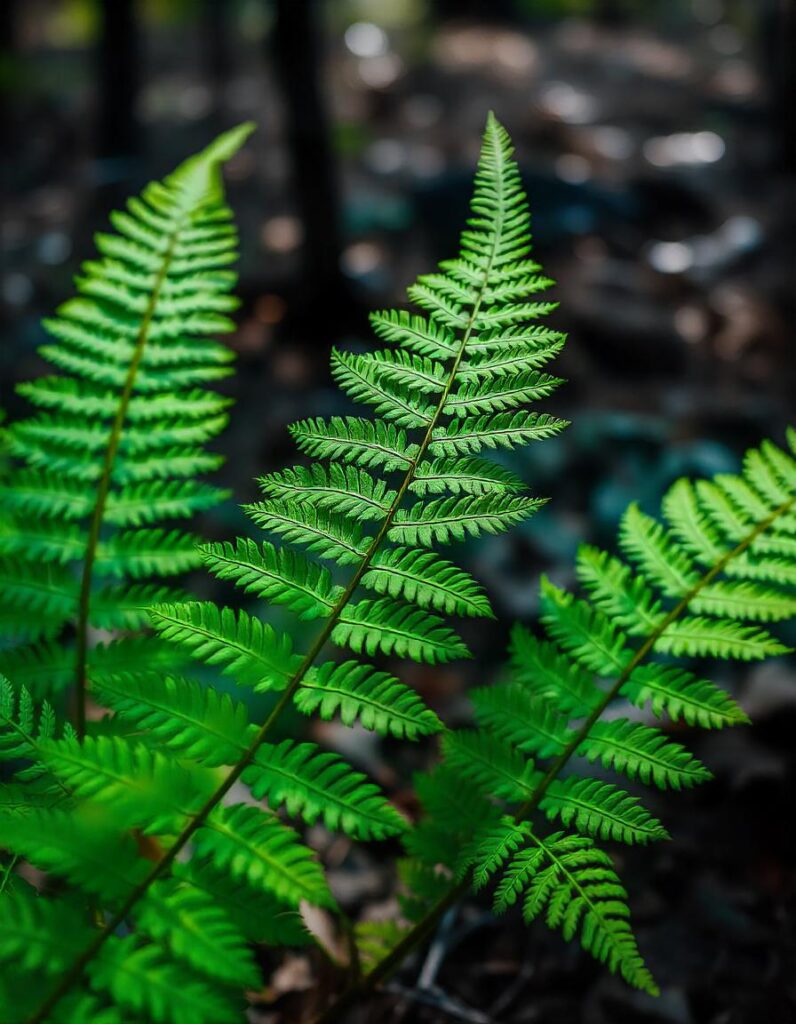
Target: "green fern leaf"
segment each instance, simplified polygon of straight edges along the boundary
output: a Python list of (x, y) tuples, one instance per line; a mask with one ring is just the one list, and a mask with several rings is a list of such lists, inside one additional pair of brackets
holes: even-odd
[(370, 569), (363, 578), (362, 585), (380, 594), (403, 598), (423, 608), (431, 608), (446, 614), (485, 617), (493, 617), (489, 603), (481, 588), (467, 573), (431, 552), (401, 547), (381, 549), (373, 558)]
[(443, 727), (434, 712), (427, 708), (416, 693), (388, 674), (354, 661), (347, 661), (339, 664), (327, 663), (321, 666), (305, 681), (295, 695), (295, 704), (301, 712), (308, 715), (317, 712), (327, 721), (339, 712), (343, 724), (350, 726), (357, 722), (363, 727), (381, 734), (410, 739), (440, 731)]
[(396, 543), (427, 546), (449, 543), (453, 540), (462, 541), (466, 536), (478, 537), (484, 534), (495, 534), (503, 532), (530, 517), (546, 502), (542, 499), (515, 497), (504, 497), (500, 495), (468, 496), (462, 497), (436, 499), (399, 510), (389, 536)]
[(278, 534), (291, 543), (303, 545), (309, 551), (323, 558), (332, 560), (341, 565), (355, 564), (365, 556), (366, 546), (362, 531), (358, 524), (350, 522), (335, 512), (318, 508), (308, 503), (273, 500), (242, 507), (252, 520), (264, 529)]
[(557, 435), (567, 426), (568, 422), (547, 414), (519, 412), (507, 412), (491, 415), (467, 417), (453, 421), (448, 426), (435, 428), (430, 449), (432, 455), (441, 456), (476, 454), (484, 450), (501, 448), (510, 450), (527, 444), (532, 441), (544, 439)]
[(503, 817), (498, 824), (478, 832), (463, 849), (458, 866), (461, 871), (466, 868), (471, 868), (473, 876), (473, 888), (477, 891), (483, 888), (491, 878), (518, 849), (530, 833), (530, 826), (525, 822), (515, 823), (511, 817)]
[(519, 750), (540, 757), (550, 757), (560, 754), (574, 735), (567, 726), (566, 719), (562, 718), (553, 705), (544, 699), (534, 695), (521, 685), (512, 682), (491, 687), (479, 688), (469, 693), (474, 705), (479, 726), (491, 730), (494, 734), (510, 743)]
[(560, 927), (565, 939), (570, 940), (580, 933), (580, 940), (585, 949), (608, 966), (611, 971), (620, 973), (627, 983), (652, 995), (658, 995), (658, 990), (640, 955), (627, 918), (626, 893), (613, 870), (610, 859), (587, 839), (556, 833), (543, 839), (534, 835), (533, 840), (543, 852), (543, 859), (525, 860), (521, 867), (530, 878), (523, 907), (526, 920), (531, 920), (545, 912), (546, 923), (552, 928)]
[(41, 741), (39, 746), (41, 759), (51, 772), (80, 797), (90, 798), (113, 806), (115, 814), (131, 826), (139, 826), (150, 834), (170, 834), (184, 817), (195, 811), (213, 789), (213, 777), (211, 771), (194, 765), (189, 768), (165, 757), (140, 743), (132, 743), (120, 737), (100, 737), (96, 738), (86, 737), (81, 744), (75, 739)]
[(190, 862), (175, 864), (174, 873), (178, 879), (205, 893), (217, 903), (234, 922), (240, 932), (246, 936), (250, 942), (275, 946), (305, 946), (312, 940), (297, 910), (277, 900), (271, 893), (260, 888), (254, 888), (216, 869), (211, 862), (193, 858)]
[(543, 577), (541, 593), (542, 620), (553, 638), (581, 664), (586, 668), (603, 676), (608, 676), (622, 671), (631, 659), (631, 650), (626, 646), (624, 636), (607, 616), (550, 583), (547, 579)]
[(272, 807), (284, 805), (289, 816), (300, 815), (310, 825), (320, 818), (331, 832), (338, 829), (359, 838), (382, 838), (404, 831), (406, 822), (382, 796), (376, 787), (334, 754), (320, 751), (314, 744), (285, 741), (277, 746), (265, 744), (260, 747), (251, 766), (244, 770), (243, 779), (258, 799), (266, 798)]
[(334, 901), (320, 867), (311, 851), (298, 842), (296, 834), (273, 817), (266, 814), (258, 807), (239, 804), (217, 808), (212, 814), (207, 826), (198, 830), (195, 835), (195, 856), (200, 862), (208, 861), (218, 870), (228, 873), (232, 879), (245, 882), (256, 889), (264, 889), (278, 899), (298, 908), (302, 899), (319, 906), (334, 907)]
[(286, 634), (277, 633), (271, 626), (241, 611), (236, 612), (228, 608), (219, 609), (210, 602), (191, 602), (174, 606), (165, 605), (151, 609), (154, 627), (164, 639), (182, 646), (195, 658), (220, 667), (223, 672), (233, 676), (240, 685), (251, 686), (260, 691), (284, 688), (301, 660), (293, 651), (291, 638)]
[(709, 780), (712, 774), (680, 744), (670, 741), (657, 729), (623, 719), (607, 722), (595, 722), (578, 752), (592, 762), (599, 760), (603, 766), (624, 773), (631, 779), (654, 784), (660, 788), (682, 789)]
[(140, 1014), (155, 1024), (237, 1024), (242, 1009), (226, 990), (210, 984), (196, 975), (189, 969), (170, 960), (163, 949), (156, 944), (140, 945), (135, 935), (122, 938), (114, 937), (106, 943), (89, 968), (91, 986), (95, 991), (108, 992), (119, 1006)]
[[(253, 127), (247, 124), (225, 134), (198, 156), (192, 157), (161, 183), (153, 183), (110, 219), (115, 232), (96, 235), (99, 258), (84, 263), (76, 280), (77, 293), (43, 323), (51, 341), (39, 353), (60, 372), (19, 386), (35, 412), (5, 430), (5, 443), (15, 462), (2, 486), (10, 516), (0, 532), (0, 552), (10, 557), (0, 568), (0, 598), (36, 621), (36, 628), (19, 629), (12, 619), (7, 625), (21, 641), (77, 635), (72, 677), (78, 686), (78, 720), (82, 730), (90, 628), (132, 630), (147, 625), (141, 606), (146, 599), (177, 600), (177, 591), (155, 590), (159, 578), (185, 573), (200, 564), (194, 537), (160, 525), (214, 506), (226, 493), (194, 479), (218, 466), (224, 459), (202, 448), (225, 427), (230, 399), (206, 393), (200, 386), (228, 375), (235, 354), (210, 337), (235, 329), (227, 314), (238, 306), (231, 292), (237, 276), (226, 267), (236, 259), (237, 237), (224, 197), (219, 168), (243, 143)], [(48, 693), (63, 687), (60, 661), (55, 679), (43, 678), (37, 689)]]
[(374, 421), (351, 417), (344, 418), (334, 417), (327, 421), (322, 419), (308, 420), (293, 424), (289, 429), (299, 449), (313, 457), (332, 458), (345, 458), (350, 464), (370, 468), (379, 468), (385, 471), (407, 468), (419, 449), (417, 444), (409, 443), (405, 431), (381, 420)]
[(512, 679), (540, 698), (547, 699), (563, 712), (575, 717), (583, 717), (594, 708), (600, 697), (600, 693), (590, 674), (580, 666), (574, 663), (553, 644), (539, 640), (518, 624), (512, 628), (510, 649)]
[(531, 794), (538, 774), (534, 772), (533, 763), (529, 761), (515, 748), (486, 732), (475, 732), (461, 731), (443, 736), (443, 750), (446, 760), (446, 765), (485, 792), (498, 798), (520, 802)]
[(145, 731), (165, 747), (184, 757), (200, 761), (209, 767), (235, 763), (252, 740), (252, 728), (249, 724), (245, 707), (225, 694), (189, 679), (166, 677), (158, 686), (132, 675), (117, 675), (94, 687), (94, 694), (103, 706), (115, 712), (117, 716)]
[(420, 464), (410, 488), (417, 495), (441, 494), (448, 493), (456, 495), (516, 494), (524, 489), (524, 484), (517, 476), (497, 464), (475, 457), (465, 457), (456, 459), (440, 459)]
[(139, 857), (137, 846), (131, 835), (120, 830), (124, 819), (117, 817), (115, 807), (83, 804), (71, 810), (50, 807), (32, 808), (22, 815), (4, 809), (1, 822), (4, 847), (27, 860), (39, 869), (61, 877), (112, 906), (127, 895), (146, 873), (146, 862)]
[(329, 615), (342, 589), (334, 585), (329, 571), (307, 560), (292, 550), (275, 547), (267, 542), (257, 543), (249, 539), (239, 538), (235, 544), (227, 542), (207, 546), (202, 549), (204, 561), (211, 572), (219, 578), (232, 581), (246, 591), (271, 602), (284, 605), (296, 612), (300, 619), (308, 620)]
[(272, 474), (260, 481), (266, 495), (290, 500), (310, 502), (318, 508), (353, 516), (362, 521), (379, 520), (386, 514), (395, 495), (383, 480), (377, 481), (364, 470), (333, 463), (328, 467), (314, 464), (309, 467), (299, 467)]
[(561, 781), (552, 782), (540, 806), (550, 820), (560, 818), (564, 825), (573, 824), (580, 833), (631, 844), (641, 843), (668, 838), (668, 834), (661, 824), (641, 806), (638, 800), (612, 784), (593, 779), (584, 779), (573, 776)]
[(380, 599), (375, 601), (363, 600), (348, 606), (340, 616), (332, 634), (333, 641), (342, 646), (348, 646), (357, 653), (365, 652), (369, 657), (380, 651), (388, 655), (392, 654), (431, 664), (446, 662), (458, 658), (469, 657), (469, 651), (453, 631), (443, 624), (443, 620), (435, 615), (415, 609), (410, 604), (402, 604), (391, 599)]
[(675, 656), (729, 658), (747, 661), (756, 660), (788, 652), (789, 648), (777, 641), (764, 630), (743, 625), (735, 621), (692, 616), (688, 616), (669, 624), (655, 643), (655, 650), (663, 654), (671, 654)]
[(139, 927), (161, 945), (166, 946), (177, 959), (184, 962), (199, 973), (237, 987), (256, 988), (259, 982), (258, 972), (251, 952), (228, 915), (207, 894), (196, 888), (177, 885), (173, 879), (154, 884), (137, 908), (136, 921)]
[(56, 974), (70, 966), (74, 953), (74, 946), (87, 943), (91, 935), (91, 929), (81, 921), (70, 903), (61, 900), (41, 898), (32, 888), (27, 890), (20, 889), (4, 895), (0, 903), (0, 960), (6, 964), (12, 963), (28, 971), (43, 971)]

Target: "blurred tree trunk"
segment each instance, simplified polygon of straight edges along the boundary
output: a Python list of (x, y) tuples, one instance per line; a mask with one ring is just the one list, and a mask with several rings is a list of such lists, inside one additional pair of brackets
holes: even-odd
[[(225, 91), (233, 69), (233, 65), (229, 45), (229, 22), (228, 15), (230, 8), (228, 0), (204, 0), (201, 24), (201, 39), (203, 63), (208, 84), (212, 92), (213, 100), (213, 115), (220, 123), (226, 108)], [(218, 124), (218, 130), (226, 126)]]
[(762, 66), (767, 72), (771, 121), (771, 132), (774, 148), (774, 163), (779, 170), (791, 174), (796, 173), (796, 119), (793, 112), (793, 99), (796, 94), (796, 67), (794, 63), (794, 52), (796, 48), (796, 4), (791, 0), (769, 0), (761, 5), (761, 17)]
[(291, 170), (291, 181), (304, 232), (299, 292), (290, 305), (288, 314), (292, 328), (300, 325), (304, 340), (332, 342), (347, 312), (349, 286), (340, 269), (341, 247), (339, 217), (339, 189), (327, 114), (322, 95), (323, 50), (320, 39), (320, 4), (315, 0), (276, 0), (276, 18), (272, 35), (272, 57), (286, 107), (286, 134)]
[[(15, 63), (17, 59), (16, 34), (18, 0), (1, 0), (0, 5), (0, 57), (4, 64), (6, 76), (16, 75)], [(12, 149), (11, 143), (13, 137), (12, 106), (9, 100), (11, 89), (7, 87), (0, 90), (0, 137), (2, 141), (2, 151), (4, 155), (2, 160), (4, 185), (9, 162), (8, 158)]]
[(101, 24), (98, 51), (99, 107), (97, 133), (97, 154), (100, 159), (120, 160), (129, 159), (139, 154), (140, 140), (136, 122), (135, 104), (139, 85), (138, 66), (139, 52), (137, 24), (135, 14), (135, 0), (102, 0), (100, 7)]
[(499, 21), (508, 22), (515, 21), (524, 12), (522, 8), (528, 6), (519, 4), (516, 0), (432, 0), (432, 13), (436, 20), (443, 21), (465, 18), (495, 22)]

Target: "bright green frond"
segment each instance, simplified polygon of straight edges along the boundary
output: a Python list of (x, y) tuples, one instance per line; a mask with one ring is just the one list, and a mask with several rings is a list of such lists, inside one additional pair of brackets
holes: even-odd
[(637, 799), (614, 785), (598, 780), (572, 776), (562, 781), (553, 781), (541, 804), (541, 808), (551, 820), (558, 818), (567, 826), (572, 825), (581, 833), (631, 844), (669, 838), (666, 830), (640, 803)]
[(195, 833), (195, 856), (200, 862), (209, 861), (218, 871), (222, 871), (235, 880), (244, 881), (255, 889), (263, 889), (296, 908), (304, 900), (317, 905), (334, 907), (334, 900), (329, 890), (321, 868), (312, 852), (299, 841), (295, 832), (258, 807), (240, 804), (216, 808), (207, 825)]
[(301, 658), (294, 653), (291, 638), (286, 634), (278, 633), (269, 625), (243, 611), (236, 612), (229, 608), (219, 608), (210, 602), (192, 602), (174, 606), (160, 606), (151, 610), (154, 627), (164, 639), (184, 647), (194, 658), (219, 667), (242, 685), (251, 686), (259, 690), (283, 689)]
[(392, 676), (360, 662), (348, 661), (340, 663), (326, 663), (313, 672), (302, 684), (295, 696), (295, 704), (303, 714), (319, 713), (321, 718), (329, 720), (338, 712), (344, 725), (351, 726), (356, 722), (365, 728), (385, 735), (413, 739), (440, 731), (442, 725), (435, 713), (425, 706), (417, 694)]
[(199, 973), (236, 987), (256, 988), (259, 983), (259, 974), (251, 952), (232, 920), (210, 895), (195, 887), (171, 880), (154, 884), (137, 908), (136, 922), (142, 931), (170, 950), (175, 957)]
[(237, 1024), (242, 1010), (242, 999), (196, 975), (191, 969), (175, 962), (159, 944), (142, 944), (134, 934), (122, 938), (114, 937), (107, 941), (89, 968), (91, 987), (96, 991), (109, 993), (120, 1007), (142, 1015), (154, 1024)]
[(382, 838), (402, 832), (406, 826), (405, 821), (383, 797), (377, 787), (335, 754), (321, 751), (315, 744), (286, 741), (278, 745), (264, 744), (259, 748), (253, 764), (244, 771), (243, 778), (258, 799), (266, 798), (272, 808), (284, 805), (289, 816), (299, 815), (310, 824), (321, 818), (329, 830), (340, 830), (359, 838)]

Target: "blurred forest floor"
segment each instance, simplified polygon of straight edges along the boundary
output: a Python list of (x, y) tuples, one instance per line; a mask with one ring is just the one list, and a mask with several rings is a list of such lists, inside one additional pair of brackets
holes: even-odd
[[(569, 583), (578, 541), (611, 545), (620, 512), (634, 498), (651, 512), (674, 478), (734, 470), (745, 447), (768, 435), (781, 444), (796, 390), (793, 344), (793, 132), (786, 109), (794, 26), (791, 5), (717, 0), (448, 3), (348, 0), (338, 3), (160, 0), (137, 6), (125, 0), (90, 2), (6, 2), (2, 8), (4, 328), (0, 359), (0, 407), (21, 412), (12, 384), (41, 372), (39, 319), (63, 300), (110, 207), (236, 122), (253, 117), (260, 131), (229, 168), (229, 196), (242, 236), (238, 373), (225, 387), (238, 401), (222, 445), (229, 458), (222, 475), (240, 503), (256, 496), (255, 476), (296, 460), (284, 426), (296, 418), (348, 411), (327, 370), (330, 346), (367, 344), (367, 311), (402, 303), (405, 285), (457, 250), (486, 110), (494, 109), (515, 140), (534, 215), (535, 255), (558, 283), (555, 326), (571, 333), (556, 371), (570, 380), (549, 408), (574, 421), (562, 439), (538, 445), (508, 463), (552, 502), (534, 519), (505, 537), (484, 540), (469, 554), (469, 567), (488, 586), (501, 627), (465, 629), (476, 660), (439, 671), (414, 669), (411, 680), (451, 725), (467, 721), (466, 687), (497, 677), (511, 621), (534, 619), (539, 572)], [(513, 918), (493, 921), (474, 900), (446, 920), (430, 952), (409, 965), (365, 1020), (423, 1022), (450, 1020), (547, 1024), (784, 1024), (796, 1020), (793, 833), (796, 691), (793, 669), (782, 661), (725, 679), (755, 720), (754, 729), (686, 738), (717, 777), (699, 792), (654, 801), (674, 841), (622, 857), (641, 945), (665, 993), (658, 1002), (630, 993), (571, 945)], [(340, 902), (353, 914), (372, 918), (396, 911), (385, 848), (350, 848), (339, 839), (328, 853)], [(326, 724), (315, 731), (364, 765), (410, 810), (407, 779), (433, 757), (433, 745), (407, 749)], [(262, 1021), (291, 1020), (293, 1001), (314, 976), (298, 956), (279, 971)], [(228, 537), (247, 528), (232, 502), (199, 526), (204, 535)], [(209, 594), (212, 583), (200, 576), (195, 589)]]

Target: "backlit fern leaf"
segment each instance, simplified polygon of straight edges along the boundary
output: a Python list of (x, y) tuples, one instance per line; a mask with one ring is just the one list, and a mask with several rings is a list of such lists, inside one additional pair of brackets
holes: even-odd
[[(189, 872), (211, 873), (295, 909), (303, 902), (336, 909), (316, 858), (273, 810), (361, 838), (385, 838), (406, 831), (406, 821), (370, 781), (341, 758), (310, 743), (272, 742), (271, 730), (288, 705), (412, 740), (441, 728), (418, 694), (366, 661), (376, 654), (435, 665), (468, 655), (467, 647), (443, 615), (490, 616), (488, 601), (467, 572), (428, 548), (507, 529), (531, 517), (542, 501), (525, 495), (523, 481), (479, 453), (514, 448), (559, 433), (566, 421), (526, 408), (552, 392), (560, 380), (539, 370), (563, 344), (563, 335), (537, 323), (555, 304), (535, 300), (551, 283), (528, 258), (530, 218), (506, 131), (489, 116), (468, 225), (457, 257), (409, 289), (410, 299), (425, 312), (378, 312), (370, 318), (376, 335), (391, 348), (364, 355), (334, 354), (333, 373), (348, 396), (376, 415), (305, 419), (290, 429), (301, 451), (315, 461), (269, 474), (261, 482), (263, 500), (244, 510), (271, 538), (209, 544), (200, 555), (213, 574), (276, 609), (272, 622), (170, 595), (152, 614), (161, 639), (245, 686), (279, 692), (263, 724), (249, 723), (237, 701), (210, 698), (176, 672), (149, 673), (105, 671), (96, 692), (116, 714), (96, 738), (45, 743), (45, 763), (80, 803), (112, 810), (121, 826), (159, 844), (151, 870), (100, 928), (92, 946), (42, 1004), (41, 1020), (82, 974), (131, 1014), (179, 1022), (206, 990), (209, 1004), (195, 1010), (196, 1019), (227, 1019), (207, 971), (173, 999), (167, 994), (191, 968), (183, 918), (161, 934), (147, 922), (147, 896), (182, 873), (181, 856), (190, 851)], [(147, 308), (133, 287), (138, 276), (156, 277), (163, 314), (155, 319), (128, 404), (130, 428), (118, 444), (114, 497), (106, 507), (124, 529), (98, 546), (96, 563), (112, 586), (136, 572), (187, 568), (195, 552), (146, 513), (147, 500), (169, 513), (205, 500), (206, 494), (176, 488), (217, 463), (200, 447), (224, 417), (223, 406), (197, 413), (199, 386), (224, 371), (224, 351), (212, 343), (186, 344), (183, 336), (223, 329), (227, 274), (215, 264), (231, 259), (234, 244), (226, 229), (212, 234), (224, 212), (193, 227), (187, 241), (164, 247), (158, 231), (163, 192), (150, 211), (137, 202), (117, 223), (124, 237), (101, 245), (104, 256), (115, 261), (102, 282), (90, 268), (83, 298), (55, 327), (54, 361), (69, 373), (90, 376), (95, 418), (102, 416), (136, 349), (135, 317)], [(46, 458), (36, 452), (52, 426), (45, 421), (17, 435), (18, 452), (29, 451), (31, 467), (70, 481), (57, 498), (77, 522), (81, 494), (72, 484), (102, 479), (102, 471), (83, 472), (86, 452), (102, 451), (100, 431), (77, 423), (57, 427)], [(38, 585), (40, 604), (52, 603), (55, 614), (74, 597), (55, 557)], [(144, 401), (190, 390), (190, 411), (183, 417), (166, 401), (162, 419), (147, 417)], [(291, 616), (316, 622), (306, 653), (295, 653), (283, 623)], [(106, 307), (117, 289), (130, 306), (111, 340)], [(78, 413), (81, 395), (49, 388), (46, 416), (61, 399)], [(338, 664), (319, 660), (332, 643), (362, 656)], [(237, 783), (270, 807), (224, 800)], [(122, 940), (114, 932), (143, 912), (142, 928)], [(168, 273), (158, 276), (164, 253), (170, 260)], [(183, 287), (191, 273), (202, 286)]]
[[(0, 599), (26, 616), (24, 628), (8, 630), (22, 642), (45, 639), (71, 649), (73, 676), (40, 677), (37, 692), (54, 692), (73, 679), (80, 690), (76, 701), (82, 729), (83, 691), (90, 673), (89, 629), (138, 629), (145, 625), (141, 595), (131, 596), (131, 582), (179, 575), (199, 565), (195, 537), (164, 525), (216, 505), (225, 493), (196, 479), (223, 461), (203, 449), (226, 425), (228, 399), (204, 390), (202, 386), (229, 374), (234, 353), (211, 338), (234, 328), (227, 314), (238, 306), (232, 294), (237, 235), (224, 199), (219, 167), (237, 151), (252, 129), (247, 124), (227, 133), (160, 183), (154, 182), (110, 219), (115, 232), (96, 235), (99, 258), (85, 263), (77, 280), (77, 294), (43, 324), (52, 340), (39, 352), (59, 373), (20, 385), (19, 390), (35, 408), (35, 414), (5, 428), (4, 444), (15, 463), (0, 482)], [(147, 600), (179, 599), (179, 590), (147, 593)], [(76, 647), (59, 637), (75, 630)]]

